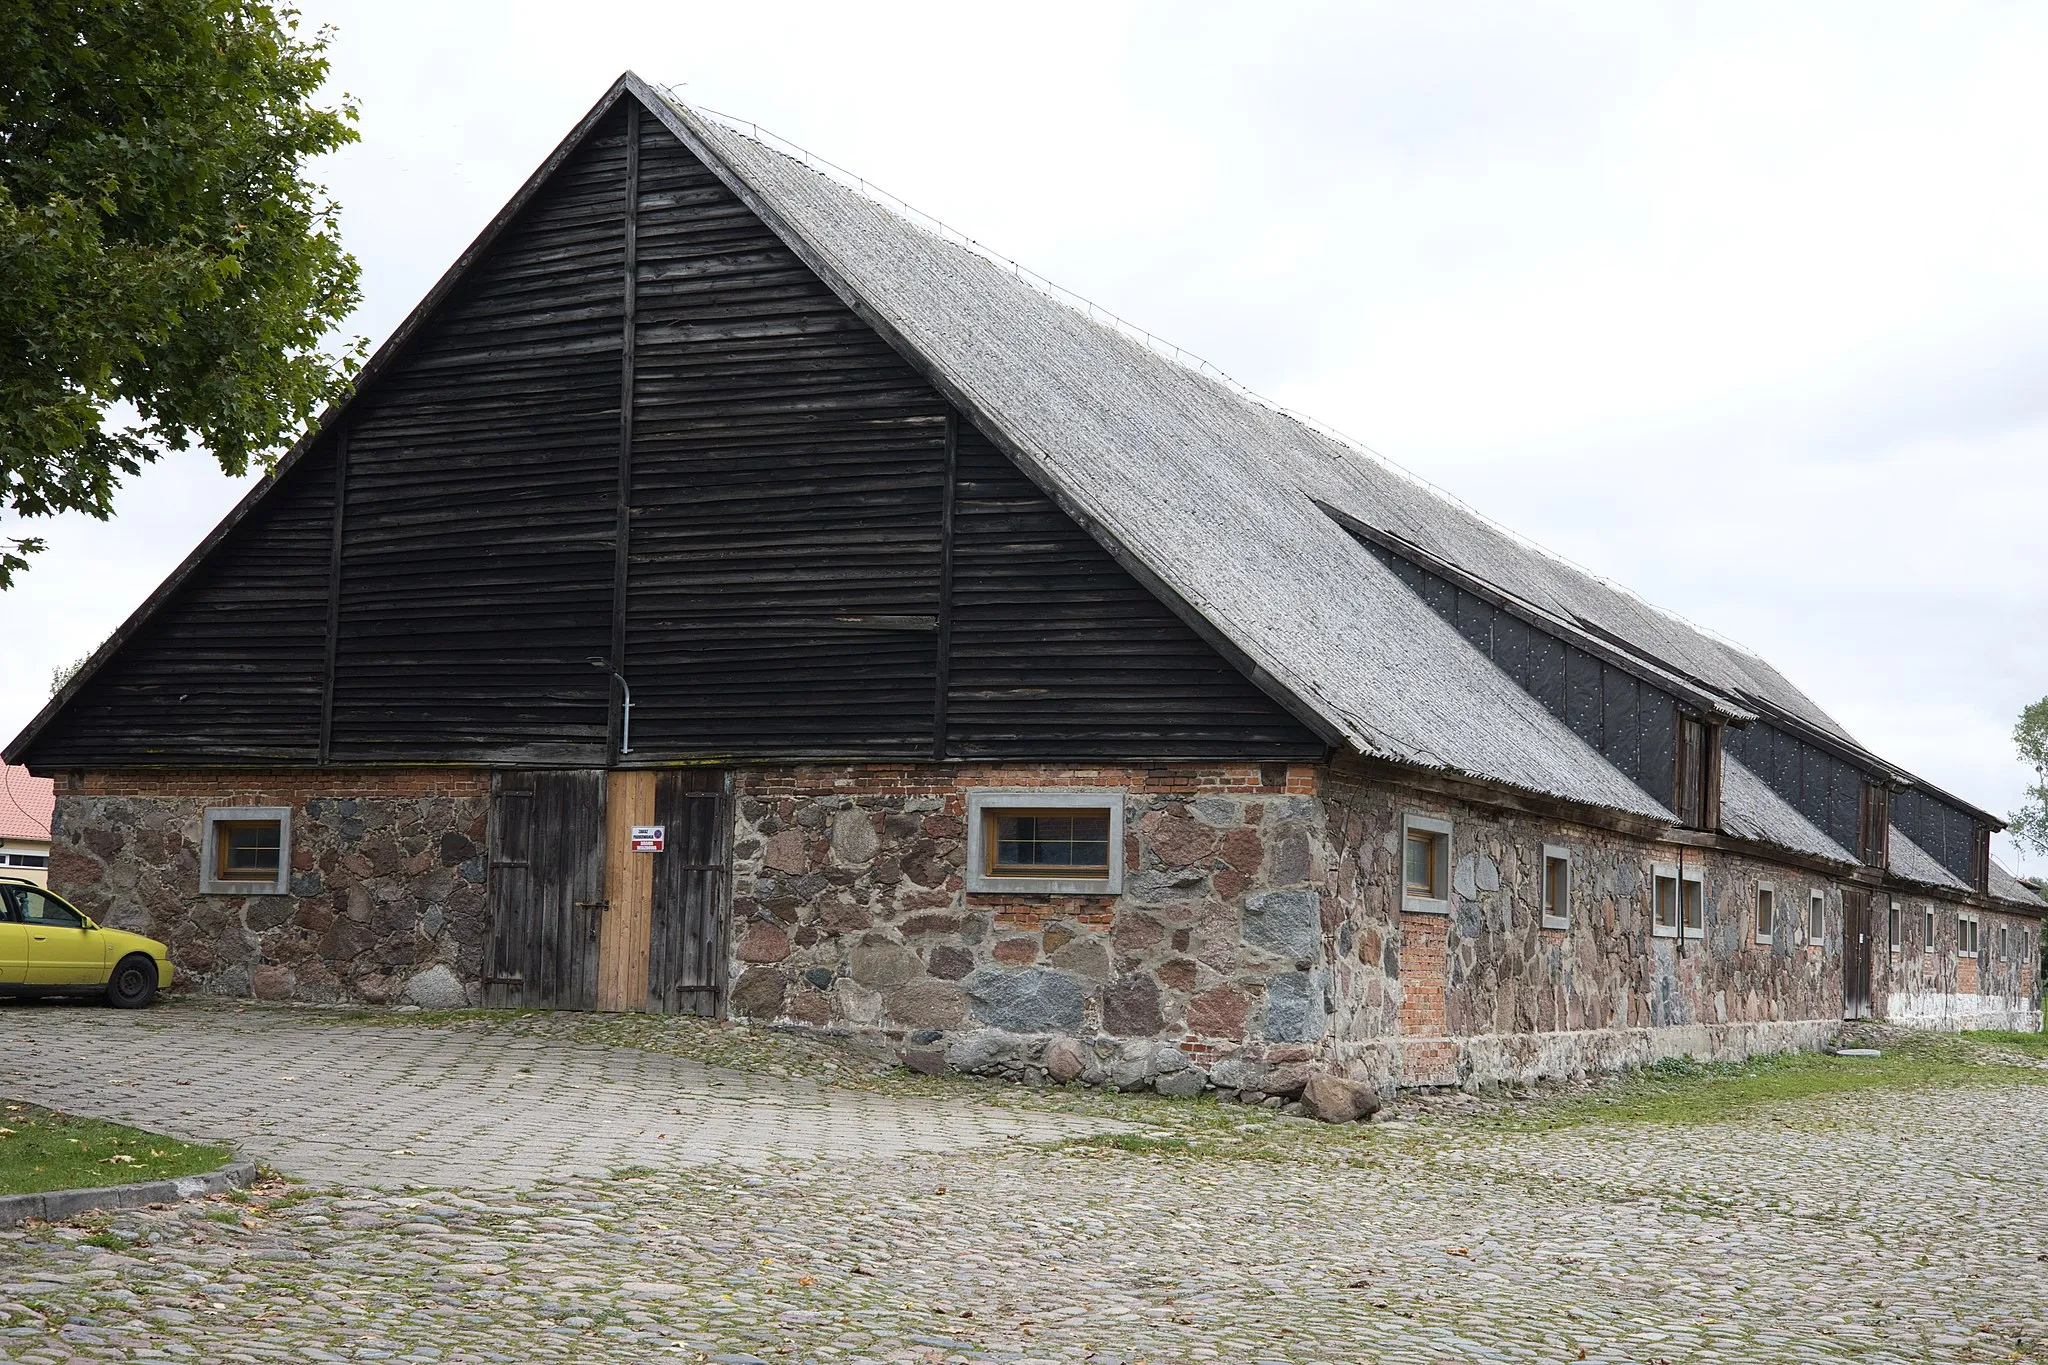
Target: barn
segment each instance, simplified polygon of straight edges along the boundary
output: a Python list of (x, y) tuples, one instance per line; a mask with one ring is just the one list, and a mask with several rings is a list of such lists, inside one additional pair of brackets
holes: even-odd
[(358, 385), (194, 551), (5, 751), (57, 785), (51, 883), (99, 918), (167, 940), (190, 988), (233, 998), (711, 1013), (870, 1036), (966, 1071), (1252, 1096), (1289, 1095), (1319, 1066), (1383, 1085), (1486, 1081), (1818, 1045), (1847, 1017), (1951, 1027), (2038, 1025), (2041, 901), (1989, 857), (1996, 818), (1870, 752), (1768, 664), (1546, 554), (1302, 420), (1274, 410), (863, 191), (627, 74), (606, 93), (366, 366)]

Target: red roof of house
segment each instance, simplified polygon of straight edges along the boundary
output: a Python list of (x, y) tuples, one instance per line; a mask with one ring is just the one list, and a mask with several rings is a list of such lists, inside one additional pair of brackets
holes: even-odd
[(54, 785), (51, 779), (34, 777), (27, 768), (0, 763), (0, 839), (49, 840), (54, 804)]

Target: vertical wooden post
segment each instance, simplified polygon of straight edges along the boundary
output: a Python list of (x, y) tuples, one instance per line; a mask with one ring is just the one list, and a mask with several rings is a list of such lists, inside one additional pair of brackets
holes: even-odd
[(332, 743), (332, 724), (338, 642), (338, 624), (350, 424), (344, 420), (335, 434), (335, 467), (323, 679), (318, 741), (318, 761), (322, 766), (330, 762)]
[(940, 761), (947, 757), (947, 709), (949, 681), (954, 509), (958, 443), (958, 414), (948, 407), (945, 426), (945, 470), (941, 524), (941, 542), (937, 617), (934, 716), (932, 758)]
[[(610, 668), (625, 675), (630, 543), (636, 354), (637, 265), (637, 225), (640, 155), (640, 106), (636, 98), (627, 99), (627, 149), (623, 244), (622, 355), (619, 446)], [(609, 675), (604, 680), (608, 725), (609, 763), (617, 764), (621, 738), (620, 711), (613, 706), (618, 691)]]

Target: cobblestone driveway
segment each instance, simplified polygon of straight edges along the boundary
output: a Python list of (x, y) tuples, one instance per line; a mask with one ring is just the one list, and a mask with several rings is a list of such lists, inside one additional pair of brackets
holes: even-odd
[[(0, 1358), (53, 1362), (103, 1361), (716, 1362), (738, 1365), (939, 1365), (950, 1362), (1541, 1362), (2048, 1362), (2048, 1085), (2002, 1085), (1838, 1095), (1751, 1111), (1736, 1123), (1598, 1124), (1543, 1132), (1493, 1130), (1467, 1121), (1328, 1129), (1252, 1110), (1134, 1097), (1084, 1102), (1161, 1140), (1049, 1149), (1006, 1143), (741, 1167), (709, 1165), (500, 1191), (269, 1193), (115, 1215), (92, 1238), (80, 1227), (0, 1230)], [(253, 1049), (298, 1029), (244, 1022)]]
[(627, 1166), (667, 1170), (710, 1162), (752, 1167), (776, 1159), (880, 1158), (1015, 1140), (1045, 1140), (1103, 1129), (1088, 1118), (850, 1092), (802, 1080), (725, 1070), (638, 1049), (601, 1047), (541, 1038), (314, 1019), (292, 1011), (181, 1006), (145, 1012), (39, 1005), (0, 1006), (0, 1094), (191, 1139), (233, 1142), (241, 1152), (298, 1179), (347, 1184), (520, 1187), (544, 1177), (600, 1176)]

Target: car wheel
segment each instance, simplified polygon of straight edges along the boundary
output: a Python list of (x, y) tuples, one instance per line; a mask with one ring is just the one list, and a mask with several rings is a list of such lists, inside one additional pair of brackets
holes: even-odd
[(111, 975), (106, 990), (107, 1003), (120, 1008), (142, 1008), (152, 1003), (157, 994), (158, 971), (156, 963), (148, 955), (137, 953), (121, 959)]

